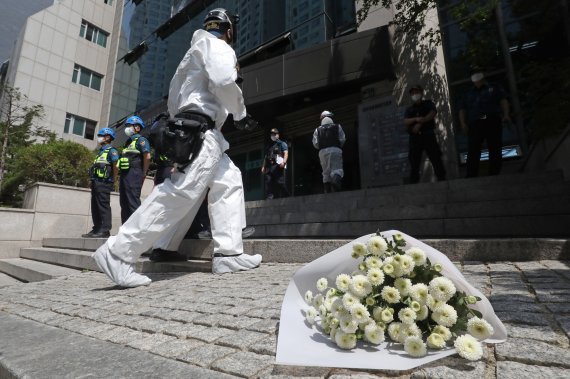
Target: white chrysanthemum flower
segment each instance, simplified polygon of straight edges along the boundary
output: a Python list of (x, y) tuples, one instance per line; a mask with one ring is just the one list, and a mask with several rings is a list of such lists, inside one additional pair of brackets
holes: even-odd
[(369, 306), (374, 306), (376, 303), (376, 301), (373, 296), (368, 296), (365, 300), (366, 305)]
[(385, 338), (384, 330), (376, 326), (372, 327), (370, 327), (366, 326), (364, 335), (366, 340), (373, 344), (377, 345), (383, 342), (384, 342)]
[(409, 293), (410, 297), (415, 301), (419, 302), (421, 304), (426, 304), (427, 299), (428, 295), (428, 286), (422, 283), (418, 283), (411, 286)]
[(437, 325), (432, 331), (434, 333), (436, 333), (442, 336), (445, 342), (451, 339), (452, 335), (451, 331), (446, 327), (441, 325)]
[(392, 263), (384, 263), (382, 267), (383, 272), (387, 275), (392, 276), (393, 276), (394, 272), (394, 267)]
[(381, 321), (381, 314), (383, 309), (380, 307), (374, 307), (373, 309), (372, 316), (375, 321)]
[(335, 341), (335, 336), (338, 329), (338, 327), (335, 327), (331, 326), (329, 334), (330, 338), (334, 341)]
[(315, 308), (317, 308), (324, 304), (324, 296), (323, 298), (322, 294), (317, 294), (317, 295), (313, 297), (312, 304)]
[(458, 316), (456, 311), (451, 305), (445, 304), (439, 307), (438, 307), (436, 311), (432, 313), (432, 319), (438, 324), (446, 327), (450, 327), (454, 325), (457, 321)]
[(381, 313), (381, 318), (380, 316), (381, 321), (385, 323), (389, 323), (393, 321), (394, 319), (393, 314), (394, 313), (389, 310), (391, 309), (383, 309)]
[(333, 302), (331, 306), (331, 313), (337, 317), (336, 314), (338, 314), (340, 312), (345, 311), (345, 308), (342, 299), (337, 297)]
[(459, 355), (464, 358), (473, 361), (478, 360), (483, 356), (483, 351), (481, 343), (472, 336), (467, 334), (466, 335), (460, 336), (455, 340), (454, 345)]
[(455, 285), (447, 278), (443, 277), (433, 278), (429, 285), (429, 294), (432, 295), (435, 300), (446, 302), (451, 299), (456, 292)]
[(425, 305), (421, 305), (420, 309), (417, 313), (417, 317), (416, 320), (418, 321), (422, 321), (426, 319), (429, 315), (429, 310), (427, 306)]
[(432, 267), (435, 271), (439, 273), (440, 272), (444, 269), (443, 268), (442, 264), (438, 263), (434, 264), (433, 263)]
[(416, 325), (418, 324), (402, 324), (400, 328), (400, 335), (399, 339), (403, 341), (407, 338), (415, 336), (416, 337), (422, 337), (422, 333), (421, 329)]
[(446, 342), (443, 337), (439, 334), (435, 333), (431, 333), (429, 337), (427, 339), (427, 343), (428, 347), (436, 349), (441, 349), (446, 346)]
[(467, 327), (467, 332), (477, 339), (480, 340), (484, 340), (490, 337), (494, 333), (494, 329), (486, 320), (476, 317), (474, 317), (468, 320)]
[[(363, 262), (361, 262), (358, 266), (359, 271), (361, 272), (360, 275), (366, 275), (367, 267), (367, 265)], [(357, 275), (359, 274), (353, 274), (353, 276)]]
[(412, 285), (411, 280), (406, 278), (397, 278), (394, 282), (394, 287), (397, 288), (400, 293), (402, 297), (404, 297), (408, 295)]
[(398, 242), (403, 241), (404, 241), (404, 238), (402, 234), (400, 233), (395, 233), (393, 236), (394, 240)]
[(357, 339), (356, 340), (356, 335), (352, 333), (346, 333), (342, 331), (337, 330), (335, 334), (335, 341), (337, 345), (338, 346), (343, 349), (351, 349), (355, 347)]
[(402, 324), (398, 322), (394, 322), (389, 324), (388, 329), (388, 334), (391, 340), (395, 342), (401, 342), (400, 339), (400, 333)]
[(358, 322), (349, 315), (345, 316), (340, 319), (339, 320), (339, 328), (345, 333), (355, 333), (358, 328)]
[(415, 301), (411, 301), (410, 304), (410, 308), (412, 308), (416, 313), (420, 311), (422, 306), (419, 302)]
[(374, 255), (379, 256), (383, 255), (386, 251), (388, 246), (386, 242), (383, 237), (377, 236), (375, 236), (370, 238), (367, 244), (368, 252)]
[(382, 299), (383, 299), (387, 302), (392, 304), (397, 303), (400, 301), (401, 297), (399, 291), (395, 288), (390, 286), (386, 286), (382, 289), (381, 293)]
[(338, 318), (334, 317), (333, 316), (330, 320), (329, 324), (331, 327), (338, 328), (340, 324), (340, 322)]
[(323, 305), (322, 305), (318, 307), (319, 315), (323, 318), (327, 316), (328, 312), (327, 308)]
[(326, 297), (333, 297), (338, 296), (338, 293), (336, 289), (334, 288), (329, 288), (326, 294)]
[(317, 281), (317, 289), (321, 292), (327, 290), (328, 286), (328, 281), (325, 277), (321, 278)]
[(366, 323), (370, 320), (370, 315), (368, 311), (364, 305), (359, 303), (356, 303), (350, 310), (350, 312), (354, 320), (356, 320), (359, 324), (362, 323)]
[(308, 308), (306, 312), (306, 319), (309, 324), (313, 325), (315, 322), (315, 318), (317, 315), (317, 310), (313, 307), (312, 306)]
[(412, 272), (415, 267), (415, 263), (411, 257), (406, 255), (402, 255), (402, 260), (401, 258), (400, 266), (402, 270), (402, 274), (404, 275), (408, 275)]
[(430, 295), (428, 294), (426, 302), (426, 304), (431, 311), (433, 312), (437, 311), (440, 307), (446, 304), (445, 302), (436, 300)]
[(398, 317), (400, 321), (404, 324), (410, 324), (414, 323), (417, 316), (415, 311), (411, 308), (407, 307), (402, 309), (398, 312)]
[(357, 252), (353, 251), (351, 253), (351, 257), (354, 259), (358, 259), (360, 256)]
[(410, 356), (417, 357), (422, 357), (427, 354), (427, 350), (426, 345), (423, 341), (421, 337), (412, 336), (414, 337), (409, 337), (405, 339), (404, 344), (404, 349)]
[(345, 309), (350, 310), (355, 304), (359, 303), (359, 300), (354, 295), (350, 293), (347, 293), (343, 295), (342, 300)]
[(366, 245), (362, 243), (354, 243), (353, 246), (352, 252), (356, 254), (359, 258), (359, 256), (364, 256), (367, 254)]
[(312, 291), (308, 290), (307, 290), (304, 296), (304, 298), (307, 304), (312, 305), (313, 295)]
[(416, 247), (411, 247), (413, 248), (408, 249), (405, 253), (413, 259), (415, 266), (423, 266), (426, 262), (426, 256), (425, 252), (421, 249)]
[(336, 285), (339, 291), (346, 292), (349, 290), (350, 282), (351, 284), (351, 279), (349, 275), (345, 274), (341, 274), (337, 276), (336, 281)]
[(384, 281), (385, 277), (384, 274), (381, 269), (377, 268), (370, 268), (367, 274), (367, 277), (371, 285), (376, 286), (381, 285)]
[(372, 292), (372, 286), (369, 281), (367, 277), (362, 275), (357, 275), (352, 278), (351, 286), (350, 284), (350, 290), (356, 297), (361, 298), (366, 296)]
[(336, 298), (328, 297), (326, 297), (323, 303), (323, 304), (329, 312), (330, 310), (331, 312), (333, 302), (334, 302)]
[(370, 256), (366, 258), (365, 263), (368, 269), (372, 269), (374, 268), (378, 269), (382, 267), (382, 261), (379, 257), (375, 256)]

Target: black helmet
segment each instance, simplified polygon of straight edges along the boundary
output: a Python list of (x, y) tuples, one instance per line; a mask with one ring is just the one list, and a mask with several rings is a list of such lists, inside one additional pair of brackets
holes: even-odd
[(204, 19), (203, 25), (205, 30), (219, 37), (224, 34), (227, 30), (232, 29), (233, 35), (233, 40), (236, 41), (236, 25), (239, 20), (239, 16), (231, 14), (230, 12), (223, 8), (217, 8), (209, 11), (206, 15)]

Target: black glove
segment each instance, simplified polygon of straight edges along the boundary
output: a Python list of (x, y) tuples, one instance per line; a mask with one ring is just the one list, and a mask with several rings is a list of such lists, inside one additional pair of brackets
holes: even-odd
[(163, 112), (159, 114), (154, 118), (152, 123), (153, 123), (163, 118), (167, 118), (168, 120), (169, 116), (168, 112)]
[(240, 130), (251, 131), (257, 128), (258, 124), (258, 122), (252, 118), (248, 113), (244, 118), (238, 121), (234, 121), (234, 126), (235, 124), (236, 129)]

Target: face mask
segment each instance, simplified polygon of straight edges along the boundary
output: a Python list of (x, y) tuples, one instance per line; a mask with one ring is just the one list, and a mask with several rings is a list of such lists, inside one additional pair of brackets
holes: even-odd
[(421, 101), (422, 95), (420, 94), (413, 94), (415, 95), (411, 95), (411, 99), (415, 102), (419, 101), (420, 99)]
[(476, 82), (480, 81), (484, 78), (484, 74), (482, 73), (476, 73), (471, 76), (471, 78), (472, 82)]
[(127, 129), (126, 127), (124, 131), (127, 136), (130, 137), (135, 134), (134, 128), (132, 127), (128, 127)]
[(98, 136), (97, 141), (99, 144), (103, 144), (105, 141), (105, 137), (99, 137)]
[(272, 141), (275, 141), (279, 138), (278, 137), (277, 135), (271, 135), (271, 137), (270, 137)]

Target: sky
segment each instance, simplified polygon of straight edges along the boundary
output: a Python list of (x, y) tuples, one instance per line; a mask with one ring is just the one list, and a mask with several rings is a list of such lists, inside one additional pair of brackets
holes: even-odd
[(0, 14), (0, 64), (10, 58), (14, 44), (22, 27), (29, 16), (53, 4), (54, 0), (0, 0), (2, 7)]

